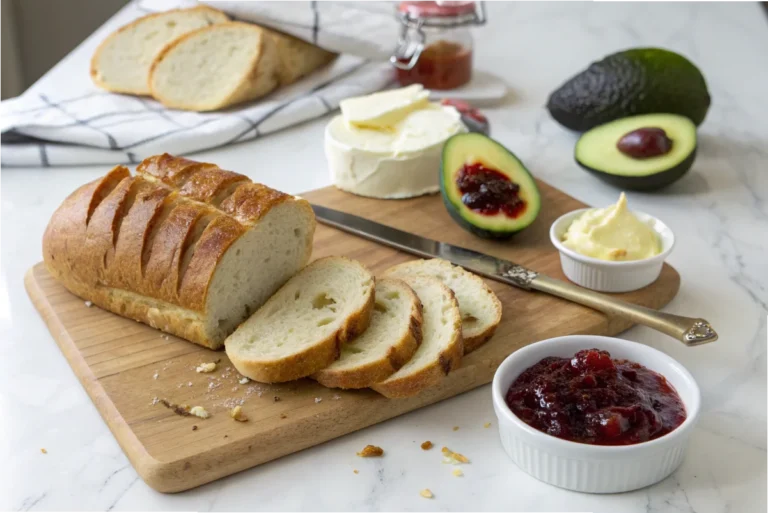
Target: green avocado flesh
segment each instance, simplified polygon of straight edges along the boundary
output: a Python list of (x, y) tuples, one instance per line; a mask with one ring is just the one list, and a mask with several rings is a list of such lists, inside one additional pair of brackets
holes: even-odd
[[(539, 192), (534, 179), (516, 156), (503, 146), (487, 136), (477, 133), (465, 133), (453, 136), (444, 145), (442, 156), (440, 182), (442, 196), (447, 209), (452, 218), (465, 229), (479, 236), (487, 238), (506, 238), (529, 226), (535, 219), (540, 209), (541, 201)], [(502, 174), (497, 179), (506, 182), (503, 177), (520, 187), (515, 196), (523, 203), (517, 203), (513, 217), (501, 210), (490, 214), (468, 207), (462, 199), (464, 194), (458, 185), (457, 180), (466, 166), (478, 166)]]
[(688, 117), (697, 125), (702, 123), (710, 105), (710, 97), (704, 77), (698, 68), (684, 57), (674, 52), (658, 48), (636, 48), (612, 54), (597, 62), (592, 63), (589, 67), (566, 82), (549, 97), (547, 108), (554, 119), (567, 128), (578, 131), (585, 131), (602, 124), (624, 117), (650, 113), (672, 113)]
[[(580, 166), (606, 181), (624, 189), (637, 190), (646, 190), (659, 188), (668, 185), (682, 177), (690, 168), (694, 162), (697, 143), (696, 127), (688, 117), (671, 114), (649, 114), (625, 118), (610, 122), (592, 129), (582, 135), (575, 146), (575, 160)], [(661, 128), (672, 141), (671, 151), (662, 155), (646, 158), (634, 158), (620, 151), (617, 146), (618, 141), (625, 135), (641, 128)]]

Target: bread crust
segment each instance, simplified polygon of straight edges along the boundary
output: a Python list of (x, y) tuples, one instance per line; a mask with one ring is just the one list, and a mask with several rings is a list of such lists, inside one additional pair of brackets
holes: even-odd
[[(292, 354), (278, 360), (258, 360), (247, 358), (242, 358), (234, 351), (227, 350), (227, 354), (235, 368), (243, 375), (255, 381), (266, 383), (274, 383), (291, 381), (309, 376), (326, 367), (339, 358), (342, 344), (346, 343), (367, 329), (371, 318), (375, 302), (375, 277), (371, 274), (372, 285), (364, 303), (360, 307), (347, 317), (337, 330), (318, 342), (300, 352)], [(367, 271), (361, 263), (344, 257), (330, 256), (316, 260), (306, 267), (305, 271), (328, 259), (336, 259), (345, 260), (361, 267)], [(287, 287), (291, 280), (300, 278), (300, 273), (283, 286)], [(264, 306), (269, 305), (269, 300)]]
[[(466, 278), (476, 282), (488, 295), (491, 299), (495, 315), (495, 320), (487, 327), (483, 330), (470, 336), (465, 333), (462, 329), (462, 335), (464, 347), (464, 355), (468, 354), (480, 347), (492, 337), (501, 321), (502, 313), (502, 306), (499, 299), (482, 278), (469, 271), (467, 271), (459, 266), (455, 266), (446, 260), (438, 259), (433, 260), (439, 260), (451, 268), (458, 267), (465, 274)], [(420, 260), (413, 260), (396, 265), (386, 270), (385, 275), (394, 274), (400, 269), (406, 269)]]
[(95, 51), (90, 61), (90, 75), (94, 84), (103, 89), (118, 93), (132, 94), (142, 96), (146, 96), (150, 94), (150, 89), (135, 90), (137, 89), (111, 87), (100, 78), (98, 70), (98, 62), (105, 47), (123, 32), (130, 30), (149, 19), (168, 16), (182, 12), (203, 11), (218, 19), (214, 24), (228, 21), (229, 17), (221, 11), (205, 5), (199, 5), (194, 7), (183, 9), (177, 9), (145, 15), (121, 27), (107, 36), (99, 45)]
[[(279, 60), (275, 41), (269, 31), (257, 25), (235, 21), (230, 21), (200, 28), (182, 35), (166, 44), (157, 54), (150, 67), (148, 79), (148, 87), (153, 97), (167, 107), (201, 112), (221, 109), (265, 96), (278, 86), (277, 70), (279, 66)], [(224, 29), (236, 27), (257, 32), (259, 36), (258, 48), (235, 88), (225, 97), (216, 103), (206, 103), (190, 104), (178, 102), (164, 94), (156, 86), (154, 76), (157, 69), (166, 58), (178, 47), (188, 40), (210, 31)]]
[[(219, 262), (234, 242), (276, 205), (286, 202), (294, 202), (309, 213), (312, 208), (306, 201), (259, 185), (257, 190), (268, 191), (256, 196), (248, 195), (247, 206), (237, 211), (238, 219), (211, 203), (217, 198), (210, 195), (210, 183), (226, 184), (235, 175), (239, 188), (256, 186), (247, 177), (219, 169), (212, 164), (203, 164), (165, 154), (147, 159), (140, 165), (136, 176), (131, 176), (127, 168), (118, 165), (103, 177), (81, 187), (71, 194), (53, 214), (43, 237), (43, 256), (47, 268), (67, 289), (109, 311), (144, 322), (154, 327), (211, 348), (219, 348), (223, 341), (209, 340), (205, 333), (207, 295)], [(310, 246), (315, 226), (313, 219), (307, 239)], [(209, 199), (204, 202), (192, 198)]]
[(448, 345), (441, 351), (436, 359), (428, 365), (414, 373), (394, 379), (388, 379), (374, 385), (370, 388), (389, 398), (405, 398), (414, 396), (425, 389), (436, 385), (448, 374), (459, 367), (464, 353), (461, 325), (461, 318), (458, 308), (458, 303), (452, 291), (438, 280), (434, 278), (422, 278), (433, 280), (443, 288), (445, 293), (449, 295), (452, 306), (449, 310), (451, 317), (452, 330), (453, 336)]
[(380, 281), (396, 282), (401, 291), (408, 295), (410, 306), (409, 322), (407, 330), (391, 345), (387, 354), (380, 358), (359, 366), (347, 369), (339, 369), (325, 368), (310, 376), (322, 385), (331, 388), (354, 389), (367, 388), (384, 380), (402, 367), (413, 355), (421, 343), (422, 339), (422, 305), (414, 291), (402, 280), (391, 278), (386, 278)]

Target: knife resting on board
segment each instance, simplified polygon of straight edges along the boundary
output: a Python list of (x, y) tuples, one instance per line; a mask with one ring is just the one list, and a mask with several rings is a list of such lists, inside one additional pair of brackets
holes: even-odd
[(670, 336), (690, 347), (717, 341), (718, 335), (706, 320), (675, 315), (632, 304), (570, 283), (552, 278), (511, 262), (465, 248), (429, 239), (388, 226), (351, 214), (313, 204), (312, 207), (318, 220), (322, 223), (363, 238), (424, 258), (441, 258), (477, 274), (526, 290), (535, 290), (559, 297), (638, 324), (644, 325)]

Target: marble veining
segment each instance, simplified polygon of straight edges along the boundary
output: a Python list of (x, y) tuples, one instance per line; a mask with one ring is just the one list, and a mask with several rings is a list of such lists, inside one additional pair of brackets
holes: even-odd
[[(629, 193), (630, 206), (664, 219), (679, 241), (669, 260), (681, 273), (682, 289), (665, 311), (708, 319), (721, 337), (717, 342), (690, 349), (647, 328), (633, 328), (621, 336), (661, 349), (683, 363), (700, 383), (703, 399), (701, 418), (682, 466), (666, 480), (649, 488), (619, 495), (586, 495), (554, 488), (529, 478), (503, 455), (487, 386), (441, 403), (184, 493), (166, 496), (153, 491), (140, 480), (65, 361), (23, 290), (23, 272), (41, 258), (40, 239), (50, 214), (71, 190), (105, 172), (103, 167), (43, 169), (3, 169), (1, 198), (0, 331), (4, 357), (0, 359), (0, 479), (0, 509), (25, 511), (75, 509), (98, 510), (479, 510), (746, 513), (766, 511), (766, 315), (768, 311), (768, 110), (764, 95), (768, 77), (768, 20), (758, 4), (736, 3), (534, 3), (489, 4), (489, 25), (476, 33), (477, 68), (503, 75), (513, 92), (504, 104), (486, 109), (493, 135), (514, 151), (536, 176), (595, 206), (614, 203), (620, 192), (578, 169), (572, 157), (576, 135), (559, 127), (542, 108), (550, 91), (590, 62), (616, 50), (639, 45), (664, 46), (684, 53), (704, 71), (714, 103), (700, 130), (697, 162), (690, 174), (661, 193)], [(295, 194), (329, 184), (322, 148), (322, 119), (258, 140), (198, 155), (278, 188)], [(438, 451), (443, 444), (470, 457), (462, 477), (454, 477)], [(354, 454), (370, 442), (386, 450), (382, 459), (360, 459)], [(425, 487), (436, 495), (431, 501), (418, 495)], [(437, 446), (429, 452), (418, 448), (427, 439)]]

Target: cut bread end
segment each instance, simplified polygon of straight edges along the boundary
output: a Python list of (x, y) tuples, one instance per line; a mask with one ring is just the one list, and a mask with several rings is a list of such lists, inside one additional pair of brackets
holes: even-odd
[(429, 260), (414, 260), (394, 266), (386, 271), (385, 275), (391, 277), (402, 278), (406, 276), (425, 276), (437, 279), (450, 288), (454, 293), (458, 302), (462, 320), (462, 332), (465, 354), (475, 350), (492, 337), (501, 321), (502, 311), (502, 305), (495, 293), (491, 290), (482, 278), (442, 259), (431, 259)]
[(150, 95), (148, 82), (150, 67), (158, 54), (166, 44), (187, 33), (209, 25), (227, 22), (228, 18), (225, 14), (215, 9), (202, 5), (187, 9), (178, 9), (144, 16), (110, 34), (99, 46), (91, 59), (90, 74), (93, 82), (101, 88), (115, 92), (139, 95)]
[(422, 341), (422, 309), (420, 301), (413, 291), (405, 282), (395, 279), (381, 279), (375, 285), (375, 305), (370, 324), (365, 332), (342, 346), (340, 358), (327, 367), (315, 373), (312, 377), (324, 386), (332, 388), (356, 389), (369, 387), (384, 380), (403, 366), (412, 356)]
[(422, 304), (423, 325), (422, 330), (423, 335), (422, 343), (409, 361), (385, 380), (372, 386), (374, 390), (389, 398), (403, 398), (415, 395), (425, 389), (440, 383), (444, 377), (459, 366), (464, 351), (461, 333), (461, 319), (457, 302), (453, 292), (439, 281), (433, 278), (408, 275), (401, 278), (415, 291)]
[(220, 109), (261, 97), (272, 91), (278, 84), (277, 71), (279, 60), (274, 39), (268, 31), (258, 26), (240, 22), (228, 22), (205, 27), (186, 34), (169, 43), (158, 55), (151, 67), (149, 74), (149, 86), (153, 96), (167, 107), (195, 111), (207, 111)]
[(328, 366), (339, 357), (341, 346), (368, 328), (373, 309), (375, 280), (372, 274), (359, 262), (342, 257), (327, 257), (315, 261), (292, 278), (226, 340), (225, 345), (228, 357), (240, 373), (256, 381), (270, 383), (289, 381), (308, 376)]

